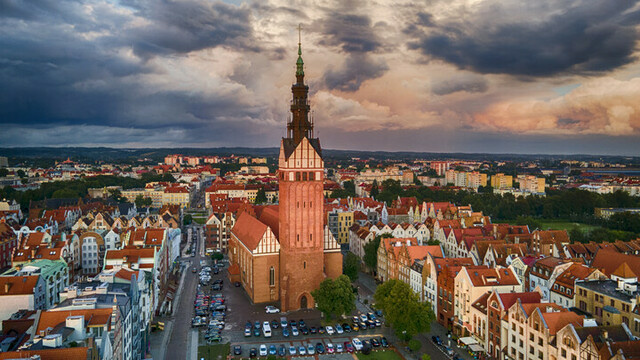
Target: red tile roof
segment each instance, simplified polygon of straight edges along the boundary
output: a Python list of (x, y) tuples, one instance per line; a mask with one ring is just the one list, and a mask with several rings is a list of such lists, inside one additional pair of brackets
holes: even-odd
[(73, 316), (83, 316), (85, 319), (85, 327), (94, 326), (103, 326), (109, 324), (109, 326), (113, 310), (112, 308), (106, 308), (104, 309), (93, 309), (71, 310), (51, 311), (53, 310), (46, 311), (41, 313), (37, 329), (37, 333), (48, 328), (54, 328), (58, 325), (65, 322), (68, 317)]
[(627, 255), (607, 249), (600, 249), (596, 254), (591, 264), (591, 267), (601, 269), (607, 276), (611, 276), (620, 266), (621, 264), (626, 263), (634, 274), (640, 274), (640, 257), (631, 255)]
[(268, 226), (246, 212), (243, 212), (238, 218), (232, 230), (233, 234), (252, 252), (258, 245), (268, 228)]
[(0, 276), (0, 296), (5, 295), (28, 295), (34, 293), (34, 289), (38, 281), (39, 276), (36, 275), (32, 276)]

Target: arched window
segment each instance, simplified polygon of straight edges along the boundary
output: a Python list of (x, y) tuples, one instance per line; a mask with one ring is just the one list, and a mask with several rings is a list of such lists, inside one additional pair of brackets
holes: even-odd
[(304, 261), (303, 264), (303, 269), (306, 269), (306, 261)]
[(270, 268), (270, 280), (269, 282), (270, 286), (275, 286), (275, 270), (273, 266), (271, 267)]

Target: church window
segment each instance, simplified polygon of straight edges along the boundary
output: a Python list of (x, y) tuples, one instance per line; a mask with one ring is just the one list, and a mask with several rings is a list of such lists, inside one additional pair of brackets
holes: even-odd
[(309, 172), (309, 180), (311, 181), (315, 180), (315, 175), (314, 177), (315, 173), (313, 172)]
[(314, 234), (310, 234), (309, 236), (309, 240), (312, 241), (313, 241), (312, 235)]
[(300, 181), (301, 180), (301, 176), (300, 172), (296, 172), (296, 181)]
[(302, 175), (302, 179), (303, 181), (307, 181), (307, 172), (303, 172)]
[(271, 267), (270, 268), (270, 282), (269, 280), (270, 286), (275, 286), (275, 270), (273, 266)]
[(304, 261), (303, 264), (303, 269), (306, 269), (306, 261)]
[(297, 234), (296, 237), (296, 238), (299, 243), (300, 238), (299, 234)]

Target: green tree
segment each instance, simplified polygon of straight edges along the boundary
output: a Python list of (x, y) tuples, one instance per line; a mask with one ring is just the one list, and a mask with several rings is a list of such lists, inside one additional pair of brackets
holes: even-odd
[(370, 197), (375, 198), (379, 195), (379, 191), (378, 187), (379, 187), (377, 180), (374, 180), (372, 184), (372, 188), (370, 192)]
[(224, 255), (220, 252), (214, 252), (211, 256), (212, 260), (219, 260), (217, 261), (224, 259)]
[(419, 351), (422, 346), (422, 344), (419, 340), (413, 339), (411, 339), (408, 344), (408, 346), (411, 350), (415, 352)]
[(7, 176), (9, 172), (8, 170), (4, 168), (0, 168), (0, 177), (5, 177)]
[(150, 206), (152, 205), (152, 199), (149, 197), (145, 197), (142, 195), (138, 195), (135, 200), (136, 207), (140, 208)]
[(190, 214), (185, 214), (183, 218), (183, 222), (185, 226), (191, 224), (193, 221), (192, 215)]
[(424, 360), (431, 360), (431, 359), (430, 355), (425, 353), (425, 354), (422, 355), (421, 359)]
[(378, 236), (377, 236), (369, 243), (365, 244), (364, 249), (364, 255), (363, 259), (366, 266), (371, 270), (375, 271), (377, 268), (377, 254), (380, 243), (382, 238), (389, 238), (393, 236), (390, 234), (383, 234)]
[(415, 294), (409, 285), (398, 280), (390, 280), (377, 287), (374, 297), (376, 302), (376, 307), (380, 309), (384, 312), (386, 322), (394, 329), (397, 336), (405, 340), (411, 339), (414, 335), (424, 332), (429, 332), (431, 324), (434, 320), (435, 316), (428, 302), (421, 302), (417, 294)]
[(574, 226), (573, 228), (568, 231), (569, 237), (572, 243), (583, 243), (587, 242), (587, 238), (584, 233), (578, 226)]
[(349, 277), (352, 282), (355, 282), (358, 278), (360, 260), (354, 253), (348, 252), (344, 259), (343, 273)]
[(335, 280), (328, 278), (321, 283), (319, 288), (315, 290), (311, 293), (316, 303), (317, 307), (325, 316), (327, 320), (331, 320), (335, 314), (335, 316), (339, 316), (351, 313), (355, 308), (355, 302), (356, 296), (353, 291), (349, 277), (345, 275), (341, 275)]
[(21, 169), (17, 171), (17, 175), (21, 178), (25, 178), (26, 177), (26, 173), (22, 170)]
[(264, 188), (260, 188), (257, 193), (256, 196), (254, 203), (257, 204), (262, 204), (267, 202), (266, 192)]
[(127, 199), (122, 197), (122, 194), (120, 190), (118, 189), (109, 189), (108, 191), (111, 197), (115, 200), (119, 202), (126, 202), (127, 200)]

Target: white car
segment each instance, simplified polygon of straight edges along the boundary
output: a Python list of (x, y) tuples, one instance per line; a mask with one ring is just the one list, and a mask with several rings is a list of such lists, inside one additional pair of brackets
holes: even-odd
[(337, 343), (336, 346), (336, 352), (338, 353), (342, 353), (344, 350), (344, 348), (342, 344), (341, 343)]
[(362, 350), (363, 346), (362, 342), (357, 338), (354, 338), (352, 341), (352, 343), (356, 351), (358, 351)]
[(299, 331), (298, 331), (297, 327), (292, 327), (291, 332), (293, 336), (297, 336), (299, 335)]
[(262, 356), (267, 356), (268, 352), (267, 350), (267, 346), (265, 344), (261, 344), (259, 350), (259, 355)]
[(368, 319), (367, 315), (365, 314), (360, 314), (360, 319), (362, 322), (366, 322)]
[(270, 325), (269, 321), (264, 321), (262, 326), (264, 327), (262, 328), (266, 327), (270, 327)]
[(270, 306), (266, 306), (265, 309), (266, 313), (278, 313), (281, 311), (277, 308), (269, 305)]
[(335, 332), (334, 328), (331, 326), (326, 326), (325, 330), (328, 335), (333, 335)]
[(306, 355), (306, 348), (303, 346), (299, 346), (298, 353), (300, 355)]
[(292, 345), (290, 346), (289, 347), (289, 355), (296, 355), (296, 347)]

